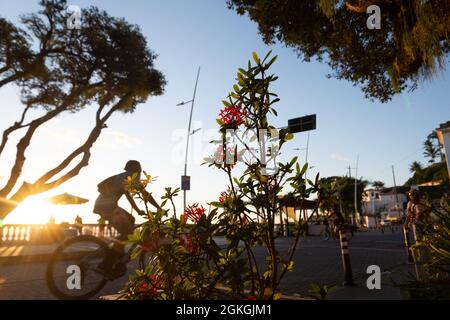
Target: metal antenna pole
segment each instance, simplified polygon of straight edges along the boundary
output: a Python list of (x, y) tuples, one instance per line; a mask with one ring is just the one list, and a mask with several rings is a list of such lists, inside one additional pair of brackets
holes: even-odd
[(357, 203), (357, 183), (359, 159), (359, 153), (357, 156), (355, 178), (354, 195), (355, 216), (356, 222), (359, 226), (359, 216)]
[[(189, 122), (188, 126), (187, 137), (186, 150), (185, 157), (184, 172), (184, 176), (187, 176), (187, 170), (188, 152), (190, 139), (191, 129), (192, 118), (194, 106), (196, 95), (197, 88), (200, 72), (200, 68), (199, 66), (196, 80), (191, 107)], [(186, 207), (186, 190), (183, 190), (183, 212), (185, 211)]]

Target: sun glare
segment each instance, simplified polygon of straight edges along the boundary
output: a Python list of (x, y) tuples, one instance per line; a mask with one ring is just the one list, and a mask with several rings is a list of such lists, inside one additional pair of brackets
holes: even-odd
[(72, 216), (77, 215), (73, 208), (63, 207), (65, 206), (59, 206), (52, 204), (47, 201), (48, 195), (36, 195), (38, 196), (33, 196), (27, 199), (16, 208), (12, 213), (8, 215), (4, 221), (5, 224), (46, 224), (53, 215), (57, 224), (63, 221), (71, 222)]

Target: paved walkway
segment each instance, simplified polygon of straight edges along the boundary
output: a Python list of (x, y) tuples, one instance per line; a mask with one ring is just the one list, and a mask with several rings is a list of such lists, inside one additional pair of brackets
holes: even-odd
[[(411, 267), (405, 266), (406, 256), (402, 241), (402, 235), (398, 233), (392, 234), (376, 232), (368, 232), (366, 233), (356, 233), (355, 237), (350, 243), (350, 254), (354, 277), (357, 287), (340, 287), (344, 279), (342, 268), (339, 244), (337, 240), (331, 240), (325, 243), (317, 237), (308, 237), (302, 240), (299, 247), (294, 256), (294, 272), (287, 274), (282, 283), (281, 290), (284, 294), (297, 295), (306, 295), (312, 282), (328, 286), (337, 285), (338, 289), (328, 297), (332, 299), (400, 299), (405, 298), (398, 289), (391, 287), (389, 281), (391, 277), (398, 279)], [(45, 282), (45, 262), (11, 264), (9, 265), (0, 265), (0, 299), (53, 299), (48, 291)], [(380, 266), (382, 273), (382, 290), (368, 290), (365, 285), (367, 267), (374, 264)], [(1, 255), (11, 254), (22, 255), (35, 252), (43, 253), (52, 251), (54, 247), (28, 248), (24, 248), (7, 249), (0, 247)], [(114, 294), (122, 288), (128, 277), (127, 275), (122, 278), (108, 284), (99, 295)], [(292, 243), (292, 238), (283, 238), (278, 241), (279, 251), (288, 250)], [(263, 263), (265, 255), (263, 248), (255, 249), (258, 262)], [(136, 265), (129, 265), (128, 274), (132, 274)], [(224, 239), (218, 239), (218, 244), (224, 244)]]
[(21, 256), (39, 255), (44, 254), (48, 254), (52, 252), (56, 249), (57, 245), (55, 243), (50, 245), (18, 245), (0, 246), (0, 258), (16, 257)]

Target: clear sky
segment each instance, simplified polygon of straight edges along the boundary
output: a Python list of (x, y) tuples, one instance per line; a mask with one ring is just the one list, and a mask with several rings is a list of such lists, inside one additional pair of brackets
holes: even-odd
[[(289, 118), (317, 113), (317, 129), (310, 134), (309, 162), (313, 167), (311, 175), (320, 172), (321, 176), (346, 174), (348, 166), (355, 167), (357, 153), (360, 158), (358, 175), (370, 180), (382, 180), (388, 185), (393, 185), (391, 165), (395, 165), (397, 184), (403, 184), (409, 177), (409, 164), (416, 159), (425, 163), (421, 147), (427, 135), (442, 123), (450, 120), (450, 70), (444, 72), (431, 82), (425, 83), (413, 93), (405, 93), (384, 104), (367, 100), (359, 89), (348, 82), (325, 78), (332, 70), (326, 65), (313, 62), (303, 63), (292, 50), (281, 45), (266, 46), (259, 35), (256, 24), (228, 9), (225, 1), (139, 0), (109, 0), (87, 1), (75, 0), (68, 3), (82, 7), (95, 5), (112, 15), (126, 18), (129, 22), (140, 25), (151, 49), (159, 55), (154, 65), (167, 76), (168, 85), (163, 96), (150, 99), (133, 114), (116, 114), (93, 149), (89, 167), (82, 170), (81, 174), (57, 189), (27, 202), (8, 218), (6, 222), (46, 222), (51, 214), (55, 214), (56, 221), (71, 220), (79, 212), (88, 222), (96, 218), (90, 213), (97, 193), (96, 184), (112, 174), (119, 173), (128, 159), (139, 159), (147, 171), (159, 179), (149, 188), (159, 198), (165, 186), (179, 186), (184, 163), (184, 140), (188, 122), (189, 106), (175, 107), (178, 102), (191, 100), (197, 68), (202, 66), (193, 120), (193, 128), (203, 128), (192, 139), (188, 172), (192, 177), (191, 190), (188, 194), (188, 203), (199, 202), (206, 206), (206, 202), (216, 199), (226, 185), (226, 178), (220, 171), (199, 165), (210, 150), (208, 142), (216, 128), (215, 122), (221, 103), (234, 84), (237, 68), (245, 65), (254, 50), (261, 56), (271, 50), (279, 57), (272, 70), (280, 77), (273, 89), (282, 98), (277, 107), (280, 116), (273, 122), (278, 126), (286, 125)], [(84, 139), (93, 125), (94, 114), (88, 109), (75, 115), (64, 115), (42, 127), (38, 132), (28, 152), (23, 178), (31, 181), (53, 164), (60, 161)], [(16, 88), (9, 87), (1, 89), (0, 98), (3, 110), (0, 119), (0, 127), (2, 131), (19, 117), (21, 106)], [(90, 199), (90, 203), (77, 207), (38, 207), (42, 199), (64, 191)], [(15, 22), (20, 14), (37, 11), (37, 0), (0, 1), (0, 15)], [(283, 157), (289, 158), (297, 154), (303, 162), (306, 151), (294, 151), (306, 146), (306, 134), (302, 133), (286, 146)], [(12, 163), (15, 144), (13, 140), (0, 161), (0, 186), (4, 183)], [(180, 196), (179, 209), (183, 206)], [(122, 203), (127, 210), (129, 205)]]

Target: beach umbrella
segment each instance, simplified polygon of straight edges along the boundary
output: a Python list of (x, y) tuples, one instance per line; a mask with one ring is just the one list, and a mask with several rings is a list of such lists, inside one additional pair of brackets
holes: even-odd
[(89, 200), (84, 198), (73, 195), (66, 193), (58, 195), (57, 195), (47, 199), (48, 202), (58, 205), (80, 205), (88, 202)]

